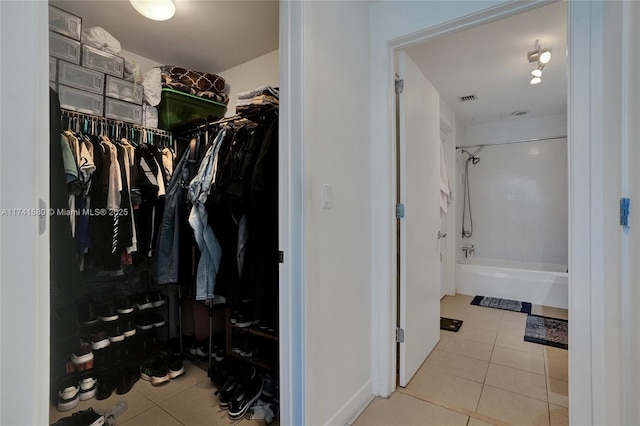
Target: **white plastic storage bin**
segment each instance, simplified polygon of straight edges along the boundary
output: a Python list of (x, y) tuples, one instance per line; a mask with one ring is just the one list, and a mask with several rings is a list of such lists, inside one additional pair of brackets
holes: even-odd
[(128, 122), (140, 125), (142, 122), (142, 106), (126, 102), (125, 102), (110, 98), (105, 98), (105, 117)]
[(105, 96), (141, 105), (143, 98), (143, 86), (138, 84), (110, 76), (106, 76)]
[(118, 77), (123, 79), (124, 73), (124, 58), (99, 50), (84, 44), (82, 46), (82, 65), (86, 67)]
[(61, 107), (65, 109), (99, 116), (103, 116), (104, 101), (104, 97), (100, 95), (73, 88), (59, 84), (58, 87), (59, 98)]
[(57, 71), (57, 61), (59, 61), (55, 58), (50, 56), (49, 59), (49, 81), (55, 82), (56, 81)]
[(49, 4), (49, 29), (79, 41), (81, 38), (82, 18), (65, 11)]
[(75, 64), (80, 64), (80, 55), (81, 51), (80, 46), (80, 42), (69, 38), (51, 31), (49, 31), (49, 55), (57, 58), (62, 59)]
[(105, 83), (105, 74), (80, 66), (63, 61), (59, 61), (58, 72), (58, 83), (69, 86), (88, 91), (102, 95), (104, 91)]

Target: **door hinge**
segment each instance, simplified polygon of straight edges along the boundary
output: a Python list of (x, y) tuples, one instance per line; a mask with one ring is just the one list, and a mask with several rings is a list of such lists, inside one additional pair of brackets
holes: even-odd
[(396, 342), (399, 343), (404, 343), (405, 339), (404, 333), (404, 329), (398, 327), (397, 329), (396, 327)]
[(396, 218), (404, 218), (405, 216), (405, 205), (401, 203), (397, 203), (399, 204), (396, 204)]
[(620, 225), (624, 227), (628, 227), (628, 222), (630, 203), (630, 199), (628, 198), (621, 198), (620, 201)]
[(278, 254), (278, 262), (280, 263), (284, 263), (284, 251), (279, 251)]
[(395, 92), (396, 94), (400, 94), (403, 93), (404, 89), (404, 80), (402, 79), (396, 79), (395, 82)]

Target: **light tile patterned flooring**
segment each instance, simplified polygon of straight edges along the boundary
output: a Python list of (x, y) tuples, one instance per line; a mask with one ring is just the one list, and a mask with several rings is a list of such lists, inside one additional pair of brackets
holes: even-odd
[(215, 390), (205, 371), (188, 361), (184, 361), (185, 374), (165, 384), (158, 386), (152, 386), (148, 381), (140, 380), (136, 383), (131, 391), (123, 395), (112, 394), (110, 398), (103, 400), (92, 399), (85, 401), (81, 401), (78, 407), (67, 412), (58, 412), (54, 407), (50, 407), (50, 424), (77, 411), (93, 407), (107, 410), (117, 402), (123, 400), (128, 402), (128, 409), (123, 415), (117, 418), (117, 426), (199, 426), (203, 425), (216, 426), (221, 425), (256, 426), (265, 424), (263, 420), (230, 420), (227, 415), (227, 411), (219, 409), (217, 397), (213, 395)]
[[(386, 425), (459, 425), (478, 426), (492, 424), (568, 426), (568, 351), (523, 341), (527, 314), (470, 305), (471, 296), (457, 295), (453, 297), (447, 296), (441, 301), (441, 316), (464, 320), (462, 327), (457, 333), (441, 330), (441, 340), (405, 389), (400, 388), (387, 399), (375, 398), (353, 424), (355, 426)], [(566, 310), (533, 305), (532, 314), (568, 319)]]

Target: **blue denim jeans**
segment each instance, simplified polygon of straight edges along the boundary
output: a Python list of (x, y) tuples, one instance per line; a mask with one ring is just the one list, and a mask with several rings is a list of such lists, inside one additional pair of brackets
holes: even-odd
[(222, 254), (222, 249), (209, 224), (207, 211), (205, 206), (216, 172), (219, 151), (221, 143), (227, 131), (224, 129), (219, 132), (214, 141), (205, 154), (197, 174), (189, 185), (188, 198), (193, 204), (188, 220), (194, 232), (195, 239), (201, 253), (197, 269), (196, 284), (196, 300), (210, 299), (214, 297), (215, 284)]

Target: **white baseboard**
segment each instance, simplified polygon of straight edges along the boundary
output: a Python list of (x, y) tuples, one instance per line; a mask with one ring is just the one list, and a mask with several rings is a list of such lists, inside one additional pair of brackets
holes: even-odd
[(352, 397), (348, 399), (346, 403), (341, 406), (337, 411), (324, 425), (327, 426), (338, 426), (351, 425), (368, 405), (374, 397), (372, 393), (372, 383), (369, 379), (358, 391), (354, 393)]

